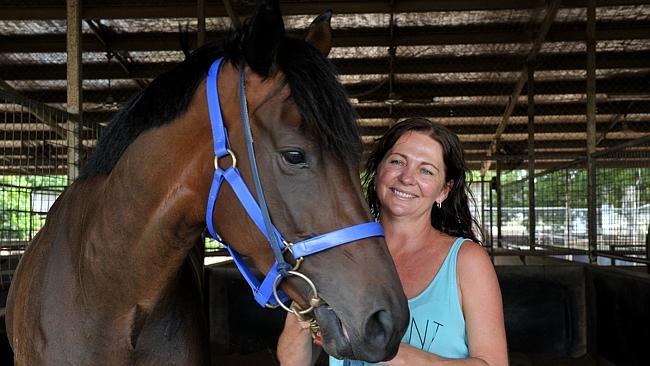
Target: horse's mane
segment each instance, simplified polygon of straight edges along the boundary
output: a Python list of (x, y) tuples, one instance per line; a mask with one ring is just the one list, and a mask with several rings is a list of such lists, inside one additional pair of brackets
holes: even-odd
[[(131, 98), (127, 105), (113, 117), (104, 131), (91, 157), (81, 170), (80, 179), (110, 172), (128, 146), (143, 132), (152, 128), (161, 126), (172, 121), (185, 113), (196, 90), (206, 76), (211, 63), (221, 56), (237, 66), (244, 55), (240, 47), (244, 30), (240, 30), (229, 35), (224, 42), (219, 44), (211, 43), (196, 50), (184, 61), (171, 70), (157, 77), (148, 87)], [(355, 119), (356, 115), (349, 102), (345, 91), (337, 80), (337, 74), (332, 64), (313, 47), (301, 40), (287, 37), (282, 42), (277, 53), (276, 64), (283, 72), (291, 91), (291, 97), (297, 106), (306, 123), (306, 128), (318, 138), (324, 146), (342, 159), (358, 158), (361, 151), (361, 145)]]

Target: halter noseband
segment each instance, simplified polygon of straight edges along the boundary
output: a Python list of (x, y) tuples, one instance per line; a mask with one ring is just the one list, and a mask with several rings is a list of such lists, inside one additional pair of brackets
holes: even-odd
[[(306, 276), (298, 271), (303, 257), (347, 243), (374, 236), (384, 236), (383, 230), (377, 222), (369, 222), (351, 226), (306, 239), (296, 243), (290, 243), (285, 240), (271, 222), (260, 179), (254, 152), (252, 136), (248, 116), (248, 111), (245, 93), (245, 64), (240, 65), (239, 97), (243, 128), (252, 175), (253, 182), (259, 202), (255, 200), (242, 178), (236, 164), (235, 154), (230, 150), (227, 131), (223, 122), (218, 92), (218, 76), (223, 59), (223, 56), (211, 64), (206, 83), (207, 97), (213, 137), (215, 157), (214, 162), (215, 170), (207, 204), (206, 217), (207, 228), (211, 236), (223, 243), (213, 226), (213, 213), (217, 197), (221, 184), (224, 180), (229, 183), (246, 212), (261, 232), (268, 240), (276, 260), (261, 283), (252, 273), (240, 255), (226, 243), (226, 247), (243, 276), (253, 291), (255, 300), (263, 307), (281, 307), (300, 316), (304, 316), (322, 303), (317, 293), (314, 283)], [(288, 296), (278, 289), (280, 282), (288, 276), (295, 276), (304, 280), (312, 288), (312, 297), (309, 308), (303, 310), (296, 307), (290, 308), (283, 304), (288, 300)], [(224, 170), (218, 166), (218, 159), (230, 154), (233, 164)], [(297, 263), (293, 266), (286, 262), (283, 255), (288, 250)]]

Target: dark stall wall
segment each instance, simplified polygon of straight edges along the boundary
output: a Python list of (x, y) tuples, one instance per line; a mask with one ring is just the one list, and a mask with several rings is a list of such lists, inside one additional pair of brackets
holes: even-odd
[(548, 265), (535, 265), (533, 266), (497, 266), (496, 269), (503, 297), (504, 313), (509, 353), (519, 353), (546, 359), (561, 359), (579, 357), (586, 354), (586, 331), (587, 311), (585, 306), (584, 266)]
[(593, 352), (610, 362), (618, 366), (637, 365), (648, 365), (650, 356), (648, 352), (650, 346), (650, 278), (647, 274), (630, 271), (623, 271), (612, 268), (590, 267), (587, 273), (587, 280), (593, 331), (591, 335)]

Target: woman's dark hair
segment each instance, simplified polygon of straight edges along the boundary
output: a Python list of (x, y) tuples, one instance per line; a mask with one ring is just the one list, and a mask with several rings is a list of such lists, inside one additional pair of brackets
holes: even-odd
[(366, 163), (365, 172), (362, 178), (363, 184), (366, 188), (366, 193), (373, 216), (378, 220), (380, 213), (380, 203), (375, 188), (375, 180), (378, 167), (387, 153), (404, 133), (411, 131), (415, 131), (427, 134), (442, 145), (443, 151), (443, 159), (445, 166), (445, 183), (453, 180), (453, 184), (446, 199), (439, 208), (434, 205), (431, 210), (431, 226), (449, 235), (467, 238), (479, 242), (473, 230), (473, 225), (477, 224), (470, 214), (469, 201), (472, 197), (467, 184), (466, 177), (468, 170), (466, 166), (462, 147), (457, 135), (444, 126), (424, 118), (409, 118), (394, 125), (380, 138), (376, 142), (374, 147)]

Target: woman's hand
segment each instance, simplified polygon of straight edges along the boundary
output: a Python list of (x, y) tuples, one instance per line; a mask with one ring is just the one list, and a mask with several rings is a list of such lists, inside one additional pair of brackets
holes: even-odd
[(301, 321), (292, 313), (288, 313), (285, 321), (285, 325), (282, 333), (278, 341), (277, 352), (278, 359), (282, 366), (310, 366), (314, 364), (320, 353), (320, 347), (315, 344), (311, 336), (309, 323)]

